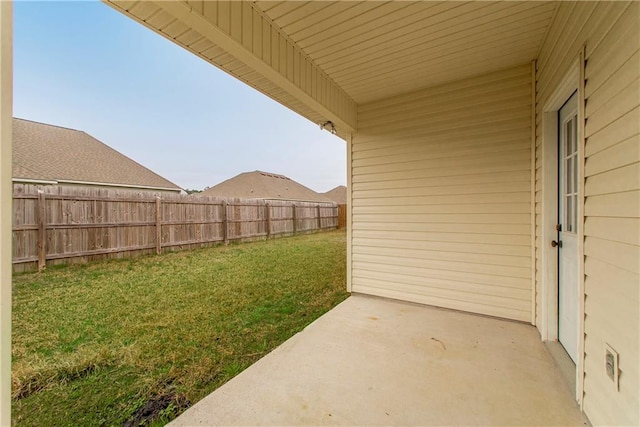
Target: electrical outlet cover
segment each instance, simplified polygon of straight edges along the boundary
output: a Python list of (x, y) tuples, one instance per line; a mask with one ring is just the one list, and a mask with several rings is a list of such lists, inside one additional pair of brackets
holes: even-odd
[(619, 355), (609, 344), (605, 344), (605, 368), (607, 376), (611, 379), (615, 386), (615, 390), (619, 390)]

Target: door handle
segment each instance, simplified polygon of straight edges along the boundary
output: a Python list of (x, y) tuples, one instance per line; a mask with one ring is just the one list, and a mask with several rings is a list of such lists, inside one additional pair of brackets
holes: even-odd
[(562, 241), (559, 240), (559, 241), (552, 240), (551, 242), (551, 246), (555, 248), (556, 247), (562, 248)]

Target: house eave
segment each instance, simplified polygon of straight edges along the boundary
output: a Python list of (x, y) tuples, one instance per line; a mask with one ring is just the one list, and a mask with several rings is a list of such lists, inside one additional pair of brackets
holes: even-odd
[(59, 179), (57, 183), (62, 183), (80, 185), (101, 186), (105, 186), (125, 188), (130, 188), (150, 190), (168, 191), (181, 192), (182, 189), (174, 187), (168, 187), (148, 186), (142, 185), (124, 184), (101, 182), (82, 181), (76, 180), (69, 180)]
[(54, 185), (58, 184), (58, 181), (54, 180), (39, 179), (21, 178), (12, 178), (12, 182), (15, 183), (34, 184), (39, 185), (37, 184), (48, 185)]
[(101, 182), (74, 180), (59, 179), (53, 180), (23, 178), (13, 178), (11, 182), (18, 183), (32, 184), (55, 185), (64, 184), (83, 185), (92, 186), (111, 187), (126, 188), (150, 190), (165, 191), (170, 191), (180, 193), (183, 189), (174, 187), (168, 187), (150, 186), (130, 184), (124, 184)]

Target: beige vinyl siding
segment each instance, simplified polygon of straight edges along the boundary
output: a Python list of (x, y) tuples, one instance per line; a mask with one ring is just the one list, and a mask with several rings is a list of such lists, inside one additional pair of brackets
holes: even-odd
[[(584, 365), (585, 369), (583, 407), (593, 425), (640, 425), (640, 356), (638, 327), (640, 323), (640, 97), (639, 23), (640, 9), (638, 3), (600, 3), (562, 3), (539, 56), (537, 76), (538, 96), (537, 100), (538, 124), (545, 101), (576, 58), (580, 48), (584, 45), (586, 54), (585, 79), (585, 134), (584, 229), (585, 315), (584, 324), (585, 344)], [(620, 386), (618, 391), (605, 374), (604, 358), (606, 342), (620, 354)], [(537, 170), (537, 212), (541, 213), (540, 174)], [(537, 255), (541, 257), (540, 226), (537, 222)], [(541, 139), (538, 131), (537, 152), (539, 169)]]
[(358, 132), (353, 136), (351, 157), (352, 221), (352, 291), (394, 298), (524, 321), (531, 321), (531, 174), (530, 170), (531, 76), (529, 63), (521, 66), (361, 106), (358, 113)]

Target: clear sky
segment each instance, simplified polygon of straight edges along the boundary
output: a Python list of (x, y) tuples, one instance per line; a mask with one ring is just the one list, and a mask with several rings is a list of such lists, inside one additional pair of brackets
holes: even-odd
[(346, 184), (346, 143), (267, 97), (100, 2), (17, 2), (14, 7), (14, 116), (26, 119), (82, 130), (182, 187), (202, 189), (246, 171), (261, 170), (283, 174), (319, 192)]

